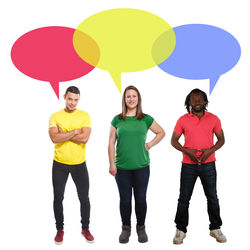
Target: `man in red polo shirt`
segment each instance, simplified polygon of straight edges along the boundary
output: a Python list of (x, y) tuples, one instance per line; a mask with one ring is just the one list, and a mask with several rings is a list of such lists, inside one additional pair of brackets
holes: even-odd
[[(222, 222), (220, 215), (220, 209), (218, 199), (217, 197), (216, 184), (215, 151), (222, 147), (225, 141), (223, 131), (221, 127), (221, 123), (218, 117), (206, 111), (208, 101), (206, 93), (198, 89), (193, 89), (186, 98), (185, 105), (188, 113), (179, 118), (174, 129), (171, 141), (172, 146), (183, 153), (183, 157), (181, 173), (180, 190), (176, 215), (175, 219), (176, 227), (176, 233), (173, 240), (173, 244), (182, 244), (187, 232), (188, 220), (188, 213), (189, 203), (197, 177), (199, 177), (201, 181), (207, 200), (208, 208), (208, 212), (210, 223), (209, 227), (211, 236), (215, 238), (219, 242), (226, 242), (226, 238), (222, 233), (220, 229)], [(179, 143), (179, 139), (183, 133), (185, 140), (184, 147)], [(214, 145), (214, 135), (216, 136), (217, 140)]]

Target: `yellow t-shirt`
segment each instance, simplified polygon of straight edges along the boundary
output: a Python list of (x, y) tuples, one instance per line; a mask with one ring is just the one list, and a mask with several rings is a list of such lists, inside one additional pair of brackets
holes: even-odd
[[(90, 117), (88, 113), (78, 109), (71, 113), (66, 112), (64, 109), (51, 115), (49, 122), (49, 127), (56, 127), (56, 123), (62, 128), (63, 132), (67, 132), (71, 131), (75, 129), (80, 129), (83, 127), (91, 127), (91, 121)], [(61, 163), (70, 165), (81, 164), (86, 160), (85, 157), (86, 146), (82, 143), (76, 143), (71, 141), (67, 141), (62, 143), (56, 143), (54, 153), (54, 160)]]

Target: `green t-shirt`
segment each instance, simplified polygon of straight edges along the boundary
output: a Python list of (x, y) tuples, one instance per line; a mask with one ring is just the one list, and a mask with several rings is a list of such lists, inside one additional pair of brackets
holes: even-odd
[(111, 123), (116, 129), (117, 136), (117, 140), (115, 162), (116, 166), (120, 169), (131, 170), (139, 169), (148, 166), (150, 162), (149, 155), (148, 151), (146, 151), (145, 146), (146, 138), (149, 127), (151, 126), (154, 120), (151, 116), (145, 115), (143, 119), (139, 120), (134, 116), (126, 117), (125, 120), (121, 119), (120, 120), (117, 114), (113, 119)]

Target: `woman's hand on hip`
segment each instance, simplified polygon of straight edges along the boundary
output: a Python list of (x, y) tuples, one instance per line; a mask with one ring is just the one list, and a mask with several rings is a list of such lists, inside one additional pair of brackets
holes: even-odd
[(151, 147), (149, 143), (145, 143), (145, 147), (146, 151), (149, 151)]

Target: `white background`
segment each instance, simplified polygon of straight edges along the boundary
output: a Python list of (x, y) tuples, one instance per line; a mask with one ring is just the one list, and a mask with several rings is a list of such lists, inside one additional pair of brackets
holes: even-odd
[[(0, 214), (0, 249), (136, 249), (176, 249), (172, 242), (175, 231), (174, 217), (176, 211), (179, 188), (179, 179), (182, 155), (170, 146), (170, 139), (176, 120), (185, 113), (184, 102), (186, 95), (194, 88), (198, 87), (209, 93), (209, 80), (186, 80), (168, 75), (157, 67), (140, 72), (122, 74), (122, 90), (131, 83), (140, 89), (143, 101), (143, 111), (151, 115), (165, 130), (166, 136), (162, 142), (150, 150), (151, 162), (151, 173), (148, 191), (148, 210), (146, 224), (149, 240), (146, 244), (138, 244), (135, 229), (135, 218), (133, 212), (132, 225), (132, 235), (129, 243), (123, 246), (117, 242), (121, 227), (118, 192), (114, 178), (107, 173), (109, 167), (107, 150), (110, 122), (114, 116), (121, 111), (121, 97), (108, 72), (96, 68), (86, 76), (70, 82), (60, 83), (60, 100), (57, 99), (49, 83), (32, 79), (19, 72), (11, 62), (10, 51), (15, 40), (28, 31), (45, 26), (65, 26), (75, 28), (88, 16), (107, 9), (125, 7), (142, 9), (153, 13), (165, 19), (172, 27), (192, 23), (200, 23), (214, 25), (226, 30), (236, 37), (241, 46), (242, 54), (239, 62), (229, 73), (223, 74), (209, 99), (208, 110), (221, 118), (227, 144), (217, 152), (218, 194), (220, 202), (223, 225), (222, 229), (229, 242), (220, 244), (209, 236), (206, 200), (199, 180), (197, 180), (190, 207), (190, 221), (187, 237), (181, 247), (185, 249), (245, 249), (248, 243), (250, 218), (249, 191), (250, 187), (249, 176), (249, 90), (249, 60), (250, 56), (249, 11), (247, 0), (171, 1), (162, 0), (146, 1), (129, 0), (125, 1), (66, 1), (62, 0), (24, 1), (13, 0), (1, 5), (1, 38), (0, 42), (1, 82), (1, 133)], [(78, 108), (88, 111), (92, 118), (92, 134), (87, 146), (87, 162), (90, 178), (91, 223), (90, 228), (96, 240), (94, 244), (89, 245), (81, 236), (79, 203), (73, 181), (69, 178), (66, 188), (64, 204), (65, 220), (65, 237), (63, 246), (55, 246), (53, 239), (56, 232), (52, 207), (53, 197), (51, 175), (53, 152), (53, 145), (48, 136), (48, 122), (50, 114), (64, 108), (63, 94), (69, 85), (77, 85), (81, 91), (81, 99)], [(148, 139), (154, 136), (149, 132)]]

